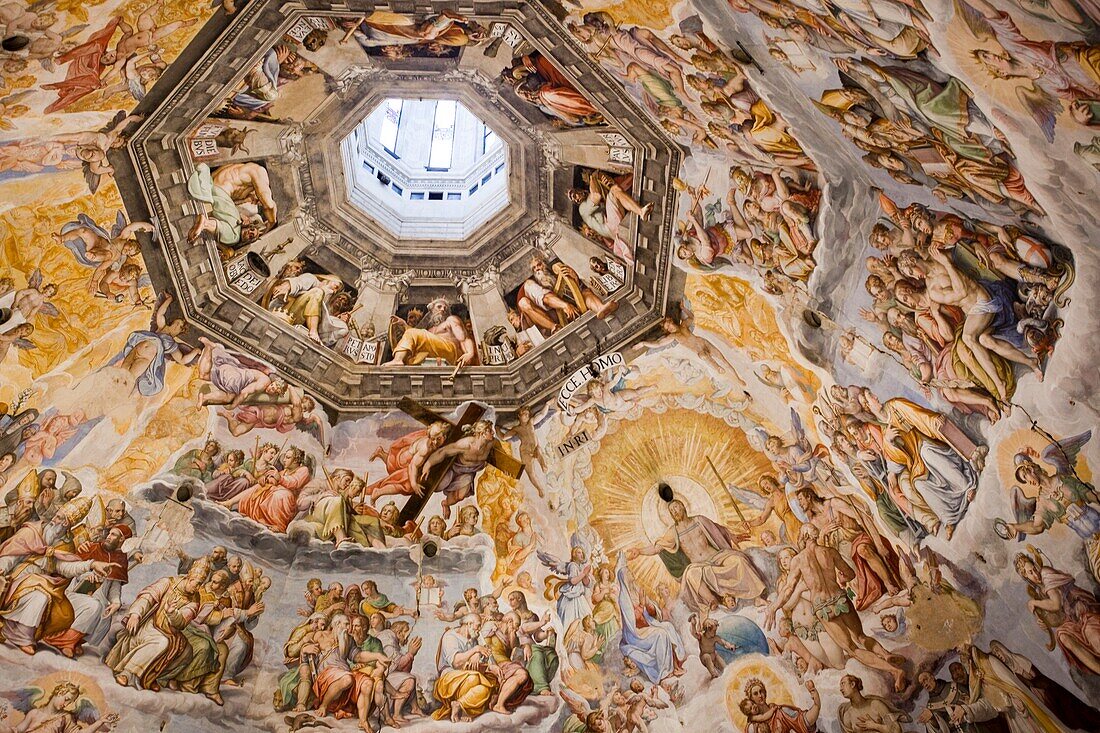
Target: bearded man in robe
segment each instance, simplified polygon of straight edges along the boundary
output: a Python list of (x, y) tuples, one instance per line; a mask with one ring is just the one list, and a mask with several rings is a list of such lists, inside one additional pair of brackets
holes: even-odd
[(36, 653), (38, 643), (69, 629), (74, 620), (74, 609), (64, 593), (72, 578), (90, 572), (106, 577), (117, 567), (113, 563), (84, 559), (78, 555), (55, 549), (67, 538), (70, 528), (87, 514), (92, 500), (85, 498), (72, 501), (63, 507), (47, 522), (36, 521), (28, 522), (0, 547), (0, 583), (3, 587), (0, 605), (0, 634), (6, 642), (15, 646), (28, 655)]
[(207, 577), (209, 566), (207, 559), (200, 559), (182, 576), (168, 577), (155, 581), (140, 592), (128, 611), (114, 645), (104, 660), (113, 672), (116, 682), (125, 687), (135, 683), (140, 689), (160, 690), (159, 680), (165, 672), (191, 654), (191, 647), (182, 630), (198, 615), (200, 607), (200, 590)]

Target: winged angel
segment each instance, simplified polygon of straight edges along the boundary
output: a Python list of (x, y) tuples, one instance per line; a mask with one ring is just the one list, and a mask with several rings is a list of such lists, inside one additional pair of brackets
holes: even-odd
[(59, 316), (60, 312), (51, 299), (57, 294), (57, 286), (53, 283), (46, 283), (43, 274), (39, 268), (35, 268), (28, 279), (27, 288), (17, 289), (11, 287), (12, 281), (7, 278), (0, 278), (0, 283), (7, 281), (8, 288), (0, 284), (0, 309), (8, 311), (8, 319), (1, 324), (4, 330), (10, 330), (20, 324), (30, 322), (40, 314), (50, 318)]
[(119, 719), (116, 713), (101, 715), (96, 706), (80, 686), (70, 681), (58, 683), (49, 693), (34, 686), (3, 694), (12, 701), (12, 707), (25, 715), (18, 725), (11, 725), (5, 718), (0, 718), (0, 733), (100, 733), (113, 730)]
[(981, 47), (973, 51), (973, 56), (991, 76), (1014, 84), (1016, 97), (1042, 130), (1048, 142), (1053, 142), (1057, 116), (1063, 111), (1062, 100), (1069, 103), (1071, 114), (1079, 121), (1086, 122), (1100, 116), (1100, 62), (1096, 61), (1100, 47), (1081, 42), (1059, 42), (1048, 40), (1032, 40), (1024, 36), (1010, 15), (997, 9), (989, 0), (955, 0), (957, 13), (979, 41), (991, 41), (1001, 47), (1001, 53)]
[[(1080, 479), (1075, 471), (1080, 451), (1091, 439), (1093, 433), (1089, 430), (1075, 436), (1051, 442), (1041, 453), (1029, 448), (1014, 455), (1015, 477), (1024, 486), (1016, 485), (1013, 490), (1013, 509), (1015, 522), (1006, 522), (1000, 519), (995, 520), (994, 527), (998, 534), (1007, 540), (1013, 537), (1021, 540), (1028, 535), (1042, 534), (1056, 523), (1064, 523), (1084, 541), (1091, 571), (1095, 577), (1100, 577), (1100, 497), (1092, 485)], [(1048, 472), (1035, 458), (1052, 468), (1054, 472)], [(1037, 493), (1032, 497), (1025, 493), (1026, 486)]]
[[(135, 263), (140, 253), (140, 246), (136, 238), (137, 232), (147, 232), (155, 237), (155, 229), (151, 223), (142, 221), (128, 222), (122, 211), (118, 211), (110, 232), (83, 213), (78, 214), (77, 219), (64, 224), (55, 239), (71, 251), (79, 264), (92, 269), (87, 288), (91, 294), (100, 293), (106, 297), (119, 289), (110, 287), (117, 282), (125, 287), (113, 297), (118, 302), (122, 302), (127, 290), (135, 305), (143, 303), (139, 292), (140, 288), (151, 284), (147, 276), (141, 274), (140, 264)], [(127, 271), (135, 268), (138, 274), (132, 275)]]
[(753, 448), (764, 453), (779, 471), (784, 481), (789, 484), (791, 490), (797, 490), (814, 482), (833, 485), (838, 484), (838, 479), (831, 465), (828, 449), (821, 444), (811, 445), (797, 410), (791, 408), (791, 431), (794, 437), (794, 441), (786, 442), (779, 436), (770, 434), (760, 427), (746, 431), (746, 436)]

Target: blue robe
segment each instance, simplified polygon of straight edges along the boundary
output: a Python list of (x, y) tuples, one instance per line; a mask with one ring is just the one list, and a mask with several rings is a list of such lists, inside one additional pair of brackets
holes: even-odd
[(627, 590), (627, 569), (621, 555), (617, 575), (619, 583), (618, 604), (622, 625), (622, 636), (619, 646), (623, 655), (633, 661), (652, 684), (656, 684), (674, 672), (677, 658), (684, 659), (686, 655), (681, 637), (671, 623), (659, 621), (643, 611), (644, 617), (649, 627), (638, 629), (633, 611), (634, 605)]
[(172, 336), (146, 330), (139, 330), (131, 333), (123, 350), (110, 361), (110, 365), (118, 364), (135, 348), (144, 341), (153, 341), (157, 346), (157, 352), (147, 368), (136, 380), (136, 387), (141, 395), (147, 397), (155, 395), (163, 390), (167, 356), (179, 349), (178, 344)]

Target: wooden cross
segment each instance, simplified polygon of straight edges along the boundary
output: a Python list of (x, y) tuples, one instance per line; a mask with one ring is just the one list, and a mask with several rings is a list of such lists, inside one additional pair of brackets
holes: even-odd
[[(463, 437), (463, 428), (479, 420), (485, 412), (485, 408), (476, 404), (468, 406), (463, 412), (457, 423), (452, 423), (430, 409), (408, 397), (402, 397), (398, 406), (404, 412), (425, 425), (441, 422), (449, 425), (443, 445), (451, 444)], [(441, 481), (456, 459), (454, 456), (446, 458), (433, 466), (420, 483), (424, 489), (423, 494), (410, 496), (401, 511), (398, 521), (399, 526), (409, 521), (415, 521), (422, 511)], [(517, 479), (523, 474), (524, 464), (514, 458), (509, 450), (499, 440), (495, 440), (487, 462), (507, 475)]]

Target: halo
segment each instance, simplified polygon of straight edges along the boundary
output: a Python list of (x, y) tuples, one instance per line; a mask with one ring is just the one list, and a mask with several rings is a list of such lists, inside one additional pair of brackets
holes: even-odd
[(796, 684), (790, 675), (769, 665), (766, 658), (754, 655), (738, 660), (728, 666), (724, 675), (730, 679), (725, 692), (725, 699), (728, 715), (736, 730), (744, 731), (748, 729), (748, 722), (745, 715), (741, 712), (739, 705), (744, 696), (744, 687), (750, 678), (759, 678), (767, 688), (769, 703), (793, 706), (794, 700), (790, 689)]

